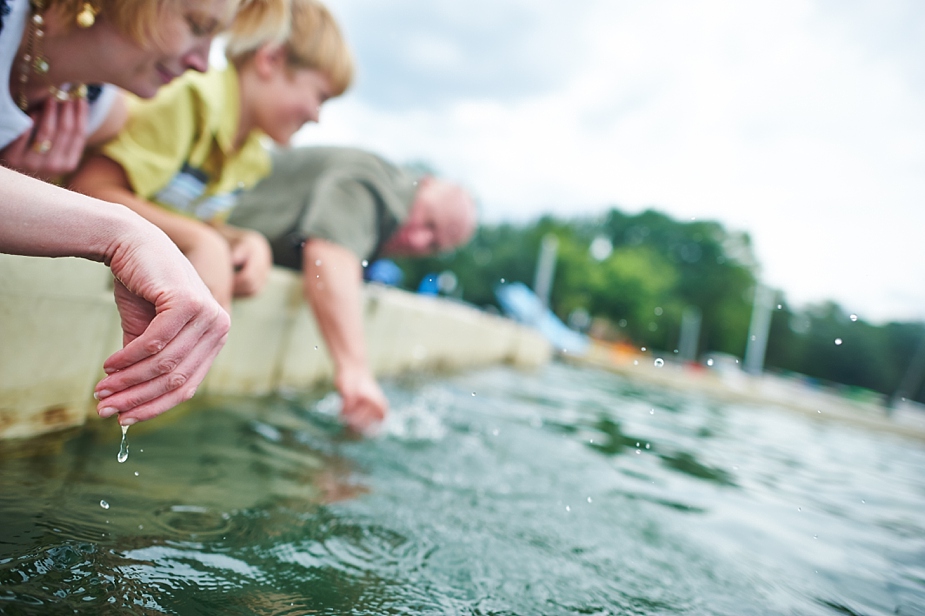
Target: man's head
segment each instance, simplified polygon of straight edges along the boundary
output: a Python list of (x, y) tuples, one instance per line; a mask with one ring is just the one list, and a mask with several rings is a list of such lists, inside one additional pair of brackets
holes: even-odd
[(426, 175), (419, 183), (408, 218), (384, 245), (383, 250), (385, 254), (396, 256), (423, 256), (451, 250), (467, 243), (475, 232), (477, 221), (476, 205), (468, 192), (459, 185)]

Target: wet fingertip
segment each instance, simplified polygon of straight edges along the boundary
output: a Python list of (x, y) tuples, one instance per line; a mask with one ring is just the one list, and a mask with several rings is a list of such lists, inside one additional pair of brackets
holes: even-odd
[(119, 422), (121, 426), (127, 427), (135, 424), (138, 420), (134, 418), (130, 417), (120, 417)]

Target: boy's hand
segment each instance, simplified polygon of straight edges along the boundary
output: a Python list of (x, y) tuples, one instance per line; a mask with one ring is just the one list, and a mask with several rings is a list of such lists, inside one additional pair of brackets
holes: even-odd
[(247, 297), (257, 294), (264, 286), (272, 266), (272, 251), (268, 241), (258, 232), (247, 230), (237, 235), (231, 242), (231, 258), (234, 269), (233, 288), (233, 296), (238, 297)]

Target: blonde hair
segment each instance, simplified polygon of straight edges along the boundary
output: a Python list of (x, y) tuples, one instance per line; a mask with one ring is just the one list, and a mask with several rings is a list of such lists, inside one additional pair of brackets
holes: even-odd
[(353, 60), (347, 44), (335, 19), (326, 7), (316, 0), (290, 0), (290, 24), (288, 36), (283, 40), (255, 34), (244, 36), (236, 27), (231, 30), (226, 45), (226, 58), (238, 67), (249, 58), (261, 47), (268, 44), (281, 44), (286, 50), (288, 64), (293, 67), (318, 70), (329, 79), (332, 89), (331, 96), (338, 96), (348, 88), (353, 78)]
[[(163, 11), (179, 11), (191, 2), (187, 0), (92, 0), (90, 4), (102, 18), (107, 19), (119, 31), (143, 46), (157, 43), (160, 33), (155, 28)], [(230, 30), (237, 29), (250, 36), (275, 37), (282, 42), (288, 33), (290, 0), (227, 0), (225, 24), (234, 15)], [(66, 23), (74, 24), (79, 13), (83, 10), (87, 0), (45, 0), (46, 9), (56, 11)]]

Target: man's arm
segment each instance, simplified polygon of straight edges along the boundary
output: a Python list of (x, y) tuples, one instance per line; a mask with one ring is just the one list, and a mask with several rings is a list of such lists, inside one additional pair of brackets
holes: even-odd
[(303, 250), (303, 287), (306, 300), (310, 305), (335, 366), (335, 385), (343, 399), (342, 415), (348, 425), (361, 433), (385, 418), (388, 408), (388, 402), (370, 370), (367, 360), (362, 311), (362, 268), (358, 258), (349, 250), (331, 242), (319, 239), (309, 239)]
[(115, 298), (122, 322), (124, 347), (103, 363), (108, 376), (95, 386), (99, 414), (106, 417), (119, 413), (122, 424), (149, 419), (190, 398), (224, 343), (230, 324), (228, 315), (217, 304), (193, 268), (163, 232), (123, 206), (100, 201), (0, 168), (0, 252), (36, 256), (77, 256), (107, 264), (115, 276)]

